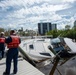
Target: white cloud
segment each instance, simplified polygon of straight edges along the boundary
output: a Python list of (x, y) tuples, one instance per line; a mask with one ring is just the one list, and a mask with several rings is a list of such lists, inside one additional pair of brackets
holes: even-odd
[(74, 14), (74, 18), (76, 21), (76, 14)]
[[(5, 1), (1, 1), (0, 6), (1, 7), (5, 8), (10, 6), (14, 7), (12, 6), (18, 6), (23, 7), (24, 6), (26, 8), (30, 7), (32, 5), (37, 4), (35, 3), (40, 4), (40, 3), (45, 4), (41, 6), (46, 7), (46, 4), (53, 9), (52, 10), (54, 9), (51, 7), (54, 7), (56, 10), (56, 6), (58, 8), (62, 7), (61, 8), (66, 4), (64, 4), (65, 0), (60, 1), (60, 0), (55, 1), (57, 0), (43, 0), (45, 1), (41, 0), (7, 0)], [(62, 4), (63, 3), (63, 4), (64, 5), (61, 5), (57, 6), (59, 5), (54, 6), (51, 5), (54, 3), (58, 4), (56, 3), (61, 4)], [(69, 2), (68, 0), (67, 2)], [(49, 6), (50, 4), (51, 6)], [(73, 0), (73, 1), (74, 1), (75, 0)]]
[(63, 2), (71, 2), (72, 3), (76, 1), (76, 0), (63, 0)]
[[(64, 25), (67, 24), (72, 24), (73, 26), (73, 22), (76, 18), (76, 14), (72, 13), (73, 14), (75, 15), (73, 16), (72, 17), (68, 19), (65, 17), (64, 19), (63, 17), (64, 15), (66, 16), (66, 14), (63, 15), (61, 15), (58, 13), (57, 12), (57, 11), (61, 12), (60, 11), (69, 9), (70, 8), (73, 6), (73, 2), (75, 2), (76, 0), (4, 0), (6, 1), (1, 1), (0, 3), (0, 7), (3, 9), (1, 9), (2, 11), (0, 11), (3, 16), (0, 17), (1, 18), (0, 23), (0, 24), (4, 25), (3, 26), (7, 24), (8, 27), (12, 27), (16, 28), (19, 27), (23, 27), (27, 28), (26, 27), (30, 29), (31, 28), (37, 28), (37, 23), (43, 21), (47, 21), (51, 22), (55, 23), (54, 22), (59, 24), (60, 26), (61, 24), (61, 28), (64, 28)], [(9, 8), (12, 7), (13, 9), (13, 10)], [(5, 15), (4, 13), (5, 11), (6, 13)], [(68, 13), (67, 16), (69, 15)], [(1, 12), (3, 11), (3, 13)]]
[(65, 25), (66, 24), (62, 23), (56, 27), (60, 30), (63, 29), (65, 29)]
[(8, 28), (13, 28), (11, 27), (15, 28), (16, 26), (17, 25), (10, 24), (6, 26), (10, 27)]
[(66, 24), (67, 25), (70, 25), (71, 29), (74, 25), (74, 21), (75, 21), (74, 17), (69, 18), (71, 19), (62, 18), (62, 20), (57, 21), (58, 25), (57, 23), (57, 28), (60, 29), (65, 29)]
[[(8, 15), (8, 17), (21, 18), (26, 18), (26, 16), (31, 15), (29, 16), (35, 15), (39, 16), (38, 17), (42, 15), (44, 16), (46, 16), (54, 11), (56, 12), (56, 11), (64, 9), (69, 8), (69, 5), (68, 4), (60, 5), (47, 5), (46, 7), (46, 4), (42, 4), (41, 6), (36, 6), (26, 9), (28, 8), (23, 8), (19, 10), (15, 11), (13, 12), (15, 13), (10, 13), (12, 14)], [(45, 15), (45, 14), (46, 14), (47, 15)]]

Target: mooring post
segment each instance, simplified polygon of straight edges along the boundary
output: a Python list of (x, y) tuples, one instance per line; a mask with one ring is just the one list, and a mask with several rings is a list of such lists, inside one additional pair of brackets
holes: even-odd
[(19, 51), (23, 56), (24, 60), (25, 59), (31, 64), (35, 67), (36, 67), (36, 65), (34, 61), (28, 57), (28, 56), (19, 46)]
[(57, 57), (56, 56), (54, 64), (51, 70), (49, 75), (53, 75), (58, 64), (60, 59), (61, 58)]

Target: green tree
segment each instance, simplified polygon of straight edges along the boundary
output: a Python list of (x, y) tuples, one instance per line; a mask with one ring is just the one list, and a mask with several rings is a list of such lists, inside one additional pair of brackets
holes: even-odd
[(0, 28), (0, 32), (4, 32), (4, 28)]
[(66, 25), (65, 28), (67, 30), (71, 29), (70, 28), (70, 25)]

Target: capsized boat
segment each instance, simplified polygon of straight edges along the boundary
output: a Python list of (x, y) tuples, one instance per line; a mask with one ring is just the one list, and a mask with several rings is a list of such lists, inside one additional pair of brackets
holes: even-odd
[[(51, 70), (49, 75), (53, 75), (55, 71), (56, 68), (57, 70), (57, 65), (62, 65), (67, 62), (67, 61), (71, 59), (75, 59), (76, 57), (76, 45), (75, 41), (74, 43), (72, 39), (68, 38), (56, 37), (58, 38), (51, 39), (51, 43), (49, 47), (48, 47), (55, 55), (56, 56), (53, 61), (53, 66)], [(60, 74), (61, 75), (60, 71), (58, 69), (58, 71)]]
[(48, 47), (50, 44), (50, 39), (46, 38), (46, 39), (41, 38), (41, 39), (36, 38), (38, 39), (33, 39), (23, 40), (20, 45), (20, 47), (22, 50), (22, 52), (23, 50), (25, 54), (31, 59), (35, 61), (40, 61), (53, 58), (55, 56), (54, 53), (49, 50)]
[(64, 50), (64, 49), (68, 51), (69, 52), (76, 52), (76, 42), (72, 42), (74, 41), (70, 38), (63, 38), (59, 37), (61, 38), (55, 38), (51, 40), (51, 47), (57, 52), (61, 51), (59, 50)]
[(61, 63), (64, 63), (73, 57), (76, 56), (76, 45), (75, 41), (74, 43), (72, 39), (68, 38), (64, 38), (58, 37), (60, 38), (55, 38), (51, 40), (51, 44), (49, 48), (56, 56), (56, 57), (60, 57), (58, 58), (62, 60), (63, 58), (63, 62)]
[(75, 43), (72, 39), (68, 38), (64, 38), (64, 40), (66, 44), (70, 49), (71, 52), (76, 52), (76, 41)]

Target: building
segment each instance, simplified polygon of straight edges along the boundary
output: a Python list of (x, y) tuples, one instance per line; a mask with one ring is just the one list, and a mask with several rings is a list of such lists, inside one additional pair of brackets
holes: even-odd
[(53, 30), (57, 29), (57, 25), (56, 24), (52, 24), (49, 22), (45, 22), (47, 23), (38, 23), (38, 34), (43, 35), (45, 35), (45, 33), (51, 31), (49, 30)]

